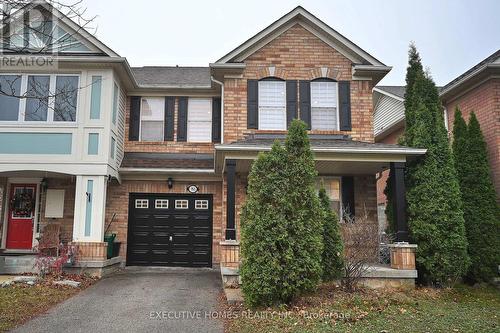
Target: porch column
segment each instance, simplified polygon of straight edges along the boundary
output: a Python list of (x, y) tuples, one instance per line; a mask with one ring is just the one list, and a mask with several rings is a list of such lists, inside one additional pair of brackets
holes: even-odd
[(225, 240), (236, 240), (235, 215), (235, 196), (236, 188), (235, 190), (236, 176), (236, 160), (226, 160), (226, 168), (227, 178), (226, 182), (227, 184), (227, 188), (226, 209), (227, 207), (226, 216), (227, 219), (226, 224), (226, 229)]
[(105, 208), (108, 176), (77, 176), (76, 183), (74, 219), (73, 226), (73, 242), (104, 242), (105, 213)]
[(393, 208), (396, 227), (396, 242), (408, 242), (408, 230), (406, 210), (406, 192), (404, 178), (405, 167), (405, 163), (401, 162), (391, 162), (390, 165), (391, 172), (394, 177), (392, 177), (393, 195)]

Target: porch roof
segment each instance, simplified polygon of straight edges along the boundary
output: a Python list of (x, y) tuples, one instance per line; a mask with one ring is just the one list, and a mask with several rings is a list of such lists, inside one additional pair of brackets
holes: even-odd
[[(374, 174), (389, 168), (389, 162), (405, 162), (410, 159), (426, 154), (426, 149), (413, 148), (392, 144), (363, 142), (354, 140), (344, 135), (310, 135), (310, 142), (319, 174)], [(245, 139), (228, 144), (215, 145), (215, 172), (224, 172), (225, 161), (229, 159), (237, 160), (237, 172), (248, 172), (252, 162), (260, 152), (270, 151), (273, 144), (276, 140), (283, 143), (285, 138), (283, 135), (269, 134), (260, 134), (250, 136)]]

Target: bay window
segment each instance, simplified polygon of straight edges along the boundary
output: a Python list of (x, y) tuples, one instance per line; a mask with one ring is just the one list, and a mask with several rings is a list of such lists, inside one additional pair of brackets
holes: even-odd
[(285, 81), (271, 80), (263, 80), (258, 82), (258, 122), (259, 120), (258, 128), (261, 130), (286, 130), (287, 121), (286, 116), (286, 92)]
[(192, 142), (212, 142), (212, 99), (200, 98), (189, 98), (188, 102), (187, 133), (187, 141)]
[(78, 76), (58, 76), (56, 79), (56, 89), (54, 111), (54, 121), (65, 121), (72, 122), (76, 121), (76, 117), (78, 84)]
[(157, 97), (146, 97), (141, 99), (140, 126), (140, 141), (164, 141), (164, 124), (165, 98)]
[(48, 111), (48, 106), (50, 91), (50, 76), (41, 75), (33, 76), (29, 75), (28, 78), (26, 96), (26, 105), (24, 115), (24, 121), (47, 121)]
[(73, 75), (33, 75), (26, 74), (22, 75), (0, 75), (0, 117), (0, 121), (31, 122), (76, 122), (79, 85), (79, 76)]
[(21, 89), (21, 75), (0, 75), (0, 121), (18, 121), (19, 115), (19, 109), (20, 99), (15, 97), (20, 95)]
[(311, 130), (339, 130), (338, 103), (338, 83), (334, 81), (327, 81), (319, 80), (317, 81), (312, 81), (310, 85), (311, 89)]

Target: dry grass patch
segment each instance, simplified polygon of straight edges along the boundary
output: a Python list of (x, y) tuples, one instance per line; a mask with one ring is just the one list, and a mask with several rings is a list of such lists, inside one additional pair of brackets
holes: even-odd
[(8, 287), (0, 288), (0, 332), (5, 332), (27, 321), (32, 318), (45, 312), (55, 305), (69, 298), (94, 283), (97, 279), (76, 275), (65, 275), (63, 278), (81, 282), (80, 287), (76, 288), (67, 286), (55, 285), (52, 283), (56, 278), (49, 276), (39, 283), (32, 286), (22, 283), (14, 284)]

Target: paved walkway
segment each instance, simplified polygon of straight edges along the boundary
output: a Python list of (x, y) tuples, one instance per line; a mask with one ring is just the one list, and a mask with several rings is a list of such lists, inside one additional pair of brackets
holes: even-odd
[(199, 269), (175, 269), (133, 268), (103, 279), (93, 286), (53, 308), (49, 312), (33, 319), (13, 332), (48, 332), (52, 333), (63, 332), (122, 332), (223, 332), (223, 324), (221, 320), (211, 318), (210, 314), (217, 310), (217, 298), (221, 290), (221, 281), (219, 270)]

